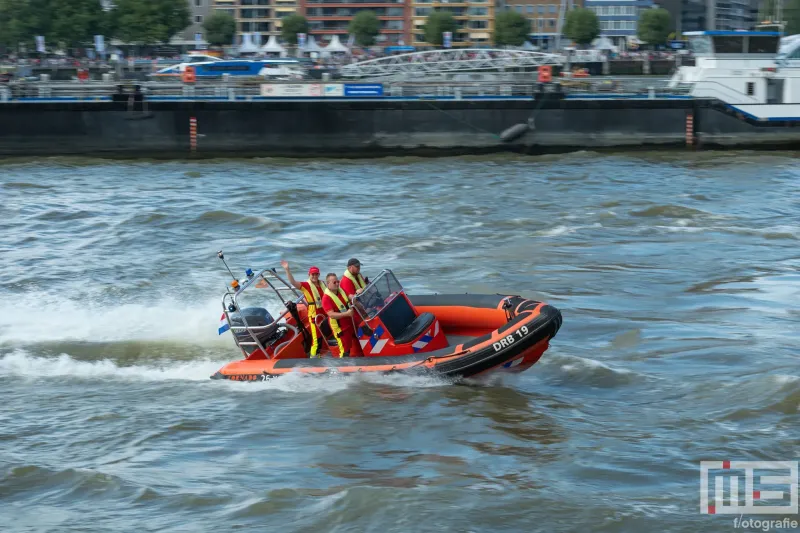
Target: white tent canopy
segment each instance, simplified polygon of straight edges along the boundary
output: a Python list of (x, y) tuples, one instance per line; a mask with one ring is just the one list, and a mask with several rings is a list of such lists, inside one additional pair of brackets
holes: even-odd
[(238, 51), (240, 54), (247, 53), (258, 53), (260, 50), (256, 44), (252, 40), (253, 35), (249, 33), (242, 33), (242, 44), (239, 46)]
[(333, 36), (330, 42), (323, 50), (327, 53), (331, 53), (338, 52), (349, 53), (350, 51), (345, 45), (341, 43), (338, 35), (333, 35)]
[(273, 35), (274, 36), (270, 36), (267, 42), (260, 50), (265, 53), (279, 53), (281, 58), (286, 55), (286, 49), (277, 42), (277, 38)]
[(308, 35), (307, 41), (305, 46), (300, 49), (304, 52), (320, 52), (323, 50), (316, 42), (313, 35)]
[(616, 52), (619, 50), (608, 37), (602, 36), (595, 39), (592, 43), (592, 47), (597, 50), (610, 50)]

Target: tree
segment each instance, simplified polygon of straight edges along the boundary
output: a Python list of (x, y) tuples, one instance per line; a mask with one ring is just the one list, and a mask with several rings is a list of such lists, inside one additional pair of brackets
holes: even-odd
[(50, 20), (52, 8), (51, 0), (0, 0), (0, 44), (15, 48), (20, 43), (33, 44), (35, 36), (42, 35), (46, 37), (46, 41), (50, 41)]
[(52, 0), (52, 17), (47, 37), (56, 42), (62, 43), (68, 47), (75, 47), (91, 43), (94, 35), (103, 33), (106, 15), (99, 0)]
[(571, 10), (567, 15), (563, 33), (570, 39), (581, 45), (589, 45), (600, 33), (600, 28), (599, 21), (596, 14), (591, 10), (583, 8)]
[(27, 8), (27, 3), (23, 0), (0, 0), (0, 46), (6, 46), (11, 48), (15, 48), (19, 42), (28, 37), (30, 30), (21, 15)]
[(136, 43), (151, 44), (168, 42), (170, 38), (187, 27), (190, 23), (190, 12), (187, 0), (115, 0), (115, 6), (111, 14), (112, 27), (114, 28), (114, 36), (128, 43)]
[(655, 9), (647, 9), (642, 13), (638, 22), (637, 33), (637, 37), (643, 41), (650, 44), (659, 45), (665, 44), (669, 35), (672, 22), (671, 17), (668, 11), (661, 8)]
[(496, 46), (521, 46), (527, 39), (528, 34), (531, 32), (531, 25), (529, 20), (519, 13), (515, 11), (505, 11), (500, 13), (496, 17), (495, 22), (494, 41)]
[(283, 39), (291, 45), (297, 45), (297, 33), (308, 33), (309, 26), (306, 18), (300, 15), (295, 14), (286, 17), (282, 19), (282, 25), (281, 34)]
[(380, 28), (380, 22), (374, 11), (368, 10), (358, 11), (351, 21), (348, 29), (349, 33), (355, 36), (356, 43), (360, 46), (365, 47), (374, 45), (376, 41), (375, 37), (379, 34)]
[(423, 27), (426, 42), (432, 45), (439, 46), (443, 45), (443, 32), (455, 32), (457, 28), (457, 23), (452, 14), (448, 11), (438, 11), (434, 10), (428, 17)]
[(776, 0), (761, 0), (759, 4), (758, 19), (757, 23), (766, 22), (776, 22), (778, 17), (776, 10), (777, 4)]
[(205, 19), (203, 26), (206, 31), (206, 40), (213, 46), (222, 46), (231, 43), (236, 30), (236, 23), (234, 18), (226, 12), (218, 11)]
[(800, 0), (788, 0), (784, 6), (784, 17), (786, 24), (784, 35), (795, 35), (800, 33)]

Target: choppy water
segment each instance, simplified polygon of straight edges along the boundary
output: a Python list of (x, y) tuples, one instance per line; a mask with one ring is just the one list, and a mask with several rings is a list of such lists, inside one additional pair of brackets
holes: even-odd
[[(800, 300), (800, 164), (790, 154), (737, 153), (598, 155), (381, 160), (364, 162), (267, 160), (194, 162), (121, 162), (60, 159), (0, 163), (0, 512), (4, 531), (227, 531), (235, 528), (282, 531), (686, 531), (732, 529), (732, 517), (699, 514), (699, 460), (798, 460)], [(207, 377), (238, 354), (229, 336), (216, 336), (219, 301), (227, 277), (214, 256), (222, 248), (238, 271), (290, 259), (298, 273), (312, 263), (338, 273), (349, 256), (360, 257), (368, 274), (390, 267), (412, 292), (510, 292), (545, 300), (562, 309), (565, 325), (540, 363), (524, 374), (477, 384), (455, 385), (430, 378), (375, 377), (349, 380), (290, 377), (258, 384), (212, 382)]]

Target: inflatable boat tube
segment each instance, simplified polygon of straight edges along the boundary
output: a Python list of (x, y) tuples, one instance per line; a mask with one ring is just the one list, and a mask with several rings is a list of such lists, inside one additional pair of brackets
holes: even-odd
[(240, 381), (261, 381), (293, 372), (308, 374), (396, 373), (431, 373), (449, 378), (467, 378), (490, 372), (521, 372), (535, 364), (549, 346), (549, 342), (559, 331), (562, 321), (562, 315), (556, 308), (546, 304), (517, 296), (460, 294), (462, 295), (408, 295), (409, 299), (420, 316), (430, 312), (435, 318), (434, 327), (441, 327), (447, 339), (447, 347), (400, 356), (379, 356), (344, 358), (331, 357), (307, 358), (272, 358), (246, 359), (227, 364), (211, 378)]

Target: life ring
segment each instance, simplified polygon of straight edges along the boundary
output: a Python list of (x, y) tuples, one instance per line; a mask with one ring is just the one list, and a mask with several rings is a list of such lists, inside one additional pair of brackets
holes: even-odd
[(191, 66), (187, 66), (184, 71), (182, 75), (182, 83), (192, 83), (196, 82), (196, 75), (195, 68)]
[(543, 65), (538, 67), (538, 82), (543, 83), (550, 83), (552, 80), (552, 66), (548, 65)]

